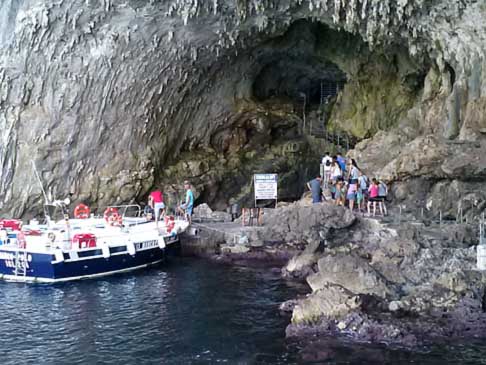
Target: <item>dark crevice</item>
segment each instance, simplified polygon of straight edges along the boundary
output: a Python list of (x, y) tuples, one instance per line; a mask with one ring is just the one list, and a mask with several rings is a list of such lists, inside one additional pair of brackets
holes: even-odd
[(452, 90), (456, 80), (456, 75), (455, 71), (452, 66), (448, 63), (446, 63), (445, 66), (445, 68), (448, 72), (450, 76), (451, 88), (451, 92)]

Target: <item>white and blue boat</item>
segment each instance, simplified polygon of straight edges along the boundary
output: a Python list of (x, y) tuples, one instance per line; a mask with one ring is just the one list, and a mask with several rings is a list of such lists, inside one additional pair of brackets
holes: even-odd
[(82, 206), (73, 219), (69, 218), (63, 202), (58, 201), (50, 205), (62, 208), (66, 218), (53, 222), (46, 213), (46, 224), (40, 224), (35, 221), (24, 227), (21, 221), (0, 219), (0, 279), (12, 281), (52, 283), (98, 277), (131, 271), (148, 267), (162, 262), (169, 251), (175, 248), (179, 242), (179, 234), (185, 231), (189, 224), (185, 221), (169, 217), (157, 224), (141, 216), (129, 217), (118, 212), (126, 211), (126, 207), (110, 207), (105, 210), (104, 217), (96, 217)]

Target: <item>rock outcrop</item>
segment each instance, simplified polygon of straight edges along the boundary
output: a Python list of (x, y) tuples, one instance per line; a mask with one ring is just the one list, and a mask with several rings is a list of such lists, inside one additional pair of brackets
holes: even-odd
[[(311, 333), (341, 333), (361, 341), (381, 342), (409, 346), (435, 341), (443, 341), (452, 338), (470, 338), (484, 335), (483, 327), (486, 322), (484, 306), (486, 274), (476, 270), (476, 232), (468, 226), (458, 224), (426, 226), (406, 223), (396, 226), (365, 218), (360, 220), (349, 229), (340, 231), (333, 245), (318, 253), (317, 265), (311, 261), (306, 280), (312, 290), (311, 294), (294, 304), (292, 323), (287, 330), (288, 336), (299, 336)], [(284, 271), (291, 274), (296, 269), (291, 260)], [(306, 257), (310, 252), (302, 252), (300, 256)]]
[(405, 221), (398, 224), (393, 220), (381, 220), (354, 216), (348, 209), (327, 203), (310, 205), (303, 201), (264, 211), (264, 225), (260, 227), (243, 227), (239, 224), (221, 226), (199, 227), (203, 233), (193, 242), (184, 242), (190, 253), (212, 257), (218, 261), (245, 264), (264, 264), (275, 268), (285, 262), (282, 273), (285, 278), (302, 280), (308, 285), (310, 292), (307, 296), (289, 301), (281, 306), (282, 310), (292, 312), (291, 324), (287, 327), (287, 335), (302, 337), (318, 335), (341, 334), (358, 341), (395, 344), (401, 346), (409, 346), (453, 339), (485, 337), (486, 319), (486, 272), (476, 270), (476, 249), (478, 233), (476, 225), (455, 223), (423, 223), (416, 221)]

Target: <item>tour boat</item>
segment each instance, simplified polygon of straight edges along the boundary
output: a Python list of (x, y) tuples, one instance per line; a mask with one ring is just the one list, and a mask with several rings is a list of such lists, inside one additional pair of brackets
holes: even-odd
[(74, 218), (69, 218), (65, 202), (58, 200), (49, 206), (63, 209), (64, 219), (53, 221), (46, 212), (46, 224), (40, 224), (35, 220), (24, 226), (20, 220), (10, 219), (0, 219), (0, 279), (12, 281), (52, 283), (111, 275), (143, 268), (162, 262), (167, 254), (179, 241), (179, 234), (188, 228), (189, 222), (167, 216), (157, 223), (141, 216), (139, 206), (137, 215), (130, 217), (126, 215), (127, 206), (119, 207), (108, 207), (101, 218), (91, 214), (88, 207), (82, 204), (78, 205), (74, 212)]

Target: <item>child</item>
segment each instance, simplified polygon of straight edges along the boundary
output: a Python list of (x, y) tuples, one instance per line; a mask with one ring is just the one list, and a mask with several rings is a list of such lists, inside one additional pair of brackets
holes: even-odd
[(342, 180), (338, 180), (335, 185), (335, 204), (339, 206), (340, 205), (344, 205), (343, 202), (343, 196), (344, 198), (343, 191), (343, 184)]
[(346, 197), (349, 203), (349, 207), (351, 212), (352, 212), (354, 207), (354, 203), (357, 198), (357, 184), (355, 183), (350, 183), (348, 185)]

